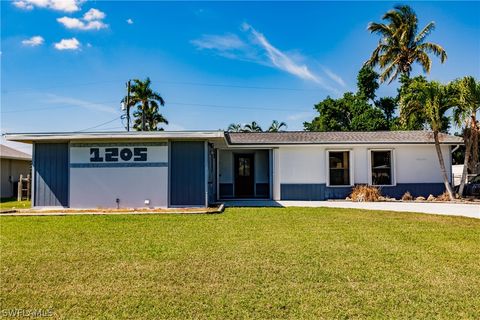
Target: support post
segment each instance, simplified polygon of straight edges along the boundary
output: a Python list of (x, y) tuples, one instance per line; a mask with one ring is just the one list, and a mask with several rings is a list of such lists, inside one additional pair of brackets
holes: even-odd
[(23, 179), (23, 175), (21, 174), (18, 182), (17, 189), (17, 201), (21, 201), (22, 199), (22, 194), (23, 190), (22, 185)]

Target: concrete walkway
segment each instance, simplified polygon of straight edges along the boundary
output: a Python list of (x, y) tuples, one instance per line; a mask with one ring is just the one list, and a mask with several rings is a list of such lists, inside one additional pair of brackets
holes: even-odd
[(456, 216), (462, 216), (480, 219), (480, 202), (470, 204), (452, 203), (418, 202), (361, 202), (339, 201), (277, 201), (257, 200), (246, 201), (229, 201), (224, 204), (228, 207), (232, 206), (279, 207), (320, 207), (343, 208), (350, 208), (372, 210), (411, 212)]

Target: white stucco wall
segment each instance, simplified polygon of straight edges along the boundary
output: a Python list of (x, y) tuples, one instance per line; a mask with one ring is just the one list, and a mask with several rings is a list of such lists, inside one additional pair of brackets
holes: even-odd
[(301, 146), (297, 147), (293, 146), (283, 147), (281, 146), (278, 153), (279, 157), (279, 175), (281, 183), (289, 183), (293, 184), (308, 183), (316, 184), (325, 183), (325, 163), (326, 159), (325, 152), (325, 148), (321, 146)]
[[(352, 162), (353, 174), (353, 178), (355, 184), (365, 184), (369, 182), (370, 168), (369, 163), (370, 149), (392, 149), (394, 152), (393, 164), (396, 183), (439, 183), (443, 182), (439, 163), (434, 145), (375, 145), (363, 146), (339, 145), (337, 146), (280, 146), (278, 151), (279, 163), (279, 173), (280, 183), (291, 184), (325, 184), (327, 179), (326, 170), (327, 172), (326, 153), (329, 150), (350, 150)], [(449, 178), (450, 176), (451, 159), (449, 146), (442, 146), (442, 151)]]
[[(168, 164), (168, 148), (166, 144), (157, 146), (147, 146), (147, 159), (144, 163), (145, 166), (135, 167), (90, 167), (90, 147), (70, 147), (70, 176), (69, 201), (70, 207), (79, 208), (113, 208), (117, 206), (116, 199), (120, 200), (119, 207), (138, 208), (145, 207), (144, 201), (147, 199), (151, 201), (149, 207), (166, 207), (168, 203), (168, 166), (148, 166), (148, 164), (163, 163)], [(72, 164), (80, 165), (85, 163), (86, 167), (72, 167)], [(134, 163), (132, 159), (126, 162), (121, 160), (117, 163)], [(142, 147), (141, 143), (135, 145), (128, 148)], [(103, 156), (105, 147), (98, 145), (101, 150)], [(123, 149), (120, 143), (117, 148)]]

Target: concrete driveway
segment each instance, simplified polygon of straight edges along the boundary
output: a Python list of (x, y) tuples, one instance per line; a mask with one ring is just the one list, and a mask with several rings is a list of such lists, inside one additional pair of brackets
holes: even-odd
[(224, 204), (227, 206), (252, 206), (261, 207), (265, 206), (288, 207), (320, 207), (343, 208), (350, 208), (372, 210), (394, 211), (407, 212), (414, 212), (430, 214), (448, 215), (455, 216), (461, 216), (480, 219), (480, 202), (470, 204), (450, 203), (443, 203), (427, 202), (423, 203), (417, 202), (361, 202), (339, 201), (270, 201), (254, 200), (250, 201), (246, 200), (244, 201), (229, 201)]

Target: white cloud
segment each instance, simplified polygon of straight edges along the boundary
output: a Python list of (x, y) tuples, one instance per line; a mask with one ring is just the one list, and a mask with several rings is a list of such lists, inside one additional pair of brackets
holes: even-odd
[(125, 21), (129, 24), (133, 24), (135, 22), (130, 18)]
[(75, 50), (79, 49), (80, 45), (80, 43), (76, 38), (72, 38), (70, 39), (63, 39), (59, 42), (54, 44), (55, 48), (58, 50)]
[(84, 14), (82, 19), (77, 18), (73, 18), (65, 16), (57, 19), (58, 22), (62, 24), (68, 29), (91, 30), (100, 30), (109, 26), (102, 21), (106, 15), (99, 10), (92, 8)]
[(92, 8), (86, 12), (83, 17), (84, 20), (88, 21), (97, 20), (101, 20), (105, 18), (106, 16), (106, 14), (98, 9)]
[(226, 34), (224, 35), (203, 35), (198, 39), (193, 40), (190, 42), (199, 49), (215, 49), (221, 51), (226, 51), (234, 49), (240, 49), (246, 47), (246, 45), (237, 35), (233, 34)]
[(52, 94), (47, 94), (48, 99), (45, 99), (46, 102), (54, 104), (67, 105), (75, 106), (80, 107), (87, 109), (103, 112), (111, 113), (115, 114), (119, 111), (113, 107), (103, 104), (96, 103), (84, 100), (68, 97), (60, 96)]
[(26, 39), (22, 41), (22, 44), (26, 46), (31, 46), (33, 47), (42, 45), (44, 42), (44, 38), (40, 36), (33, 36), (32, 38)]
[(260, 64), (266, 64), (264, 60), (260, 57), (260, 53), (258, 49), (242, 40), (236, 34), (229, 33), (222, 35), (203, 35), (199, 38), (190, 41), (198, 50), (209, 50), (220, 56), (231, 59), (253, 62)]
[[(231, 59), (246, 61), (255, 63), (275, 68), (305, 80), (313, 82), (336, 95), (340, 92), (330, 85), (319, 75), (311, 70), (305, 63), (307, 59), (298, 52), (284, 52), (272, 45), (264, 35), (253, 28), (250, 24), (245, 23), (241, 26), (243, 31), (247, 33), (247, 37), (240, 37), (236, 34), (212, 35), (202, 35), (200, 38), (190, 41), (196, 48), (202, 50), (209, 50), (215, 54), (221, 56)], [(343, 86), (346, 85), (338, 75), (333, 81)], [(332, 71), (328, 77), (335, 75)]]
[(329, 69), (325, 67), (322, 68), (326, 75), (331, 79), (343, 87), (346, 87), (346, 84), (344, 80), (338, 75), (333, 72)]
[(74, 12), (79, 10), (82, 4), (86, 0), (17, 0), (13, 1), (13, 5), (21, 9), (31, 10), (35, 7), (42, 8), (46, 8), (59, 11), (68, 12)]
[(287, 72), (300, 78), (318, 83), (320, 83), (319, 78), (309, 70), (307, 66), (303, 64), (301, 65), (294, 62), (289, 56), (272, 45), (270, 43), (263, 34), (259, 33), (251, 26), (245, 23), (242, 26), (243, 30), (251, 32), (255, 39), (265, 50), (272, 64), (279, 69)]

